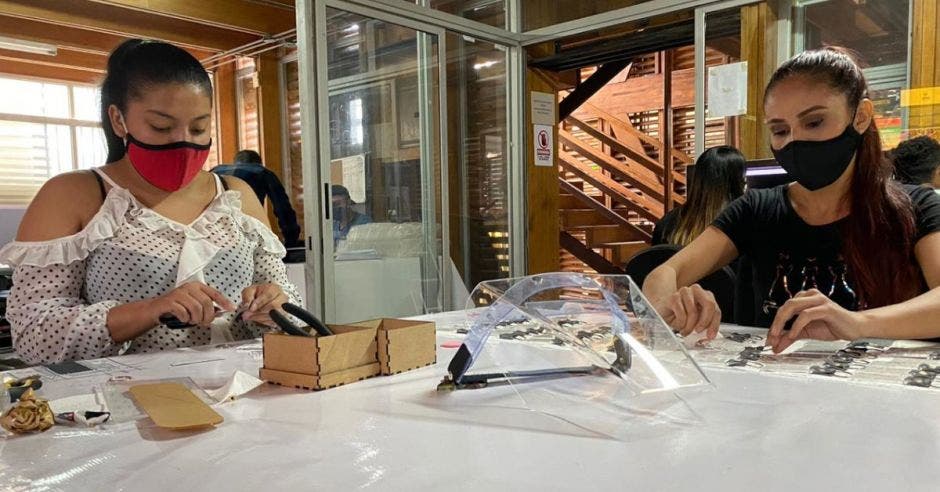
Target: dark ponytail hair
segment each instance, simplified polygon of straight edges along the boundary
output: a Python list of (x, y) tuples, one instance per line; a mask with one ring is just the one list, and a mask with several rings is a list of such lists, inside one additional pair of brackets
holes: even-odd
[[(857, 153), (851, 184), (850, 214), (843, 224), (843, 255), (857, 286), (860, 304), (864, 308), (873, 308), (903, 302), (921, 293), (925, 286), (912, 251), (916, 234), (913, 208), (910, 198), (900, 185), (890, 179), (892, 166), (883, 153), (879, 133), (873, 119), (863, 136)], [(765, 92), (765, 98), (780, 82), (796, 76), (823, 83), (843, 94), (853, 115), (861, 102), (868, 97), (868, 85), (860, 67), (845, 49), (831, 47), (801, 53), (778, 68), (772, 77)]]
[(744, 194), (745, 184), (746, 158), (736, 148), (729, 146), (716, 146), (708, 149), (699, 156), (690, 175), (686, 203), (678, 212), (675, 229), (667, 240), (674, 245), (686, 246), (702, 233), (717, 217), (727, 204)]
[(115, 162), (125, 155), (125, 146), (122, 138), (116, 135), (112, 127), (108, 109), (113, 104), (124, 114), (129, 99), (138, 97), (150, 85), (171, 83), (196, 85), (212, 99), (212, 87), (208, 74), (200, 62), (185, 50), (164, 42), (138, 39), (130, 39), (119, 45), (109, 56), (106, 77), (101, 86), (101, 120), (108, 147), (108, 155), (107, 162)]

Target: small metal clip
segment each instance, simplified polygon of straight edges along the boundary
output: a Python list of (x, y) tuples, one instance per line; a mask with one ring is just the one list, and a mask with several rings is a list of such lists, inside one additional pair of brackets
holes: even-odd
[(737, 359), (730, 359), (726, 361), (726, 365), (730, 367), (749, 367), (760, 368), (764, 366), (764, 364), (754, 360), (744, 359), (739, 358)]
[(854, 341), (847, 344), (846, 348), (851, 349), (860, 349), (866, 351), (872, 350), (879, 351), (883, 351), (887, 350), (887, 347), (880, 345), (875, 344), (869, 341)]
[(730, 340), (735, 342), (742, 343), (751, 339), (753, 335), (744, 333), (733, 332), (728, 334), (724, 335), (724, 337)]
[(848, 356), (840, 355), (831, 355), (826, 359), (834, 363), (845, 364), (852, 364), (864, 366), (870, 364), (870, 361), (862, 359), (856, 359)]
[(908, 372), (909, 376), (911, 377), (928, 378), (932, 380), (936, 378), (936, 373), (922, 370), (915, 369)]
[(766, 348), (762, 346), (755, 346), (753, 347), (744, 347), (739, 354), (740, 359), (755, 361), (760, 359), (762, 353)]
[(935, 374), (935, 375), (940, 374), (940, 366), (931, 366), (928, 364), (923, 363), (925, 364), (920, 364), (917, 368), (918, 370), (930, 373)]
[(811, 374), (820, 375), (832, 376), (839, 377), (839, 373), (843, 373), (847, 376), (852, 375), (844, 370), (832, 365), (825, 364), (821, 366), (817, 365), (810, 366), (809, 370)]
[(908, 376), (903, 381), (905, 385), (915, 386), (927, 388), (932, 387), (933, 382), (933, 378), (928, 378), (916, 376)]

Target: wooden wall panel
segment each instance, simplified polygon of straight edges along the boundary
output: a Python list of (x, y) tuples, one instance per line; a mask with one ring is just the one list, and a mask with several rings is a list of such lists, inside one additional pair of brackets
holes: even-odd
[(764, 116), (763, 105), (763, 92), (773, 73), (776, 62), (776, 37), (775, 32), (776, 8), (769, 2), (741, 7), (741, 61), (748, 61), (748, 113), (738, 119), (740, 126), (740, 149), (747, 159), (753, 159), (771, 157), (769, 146), (769, 131), (763, 123)]
[[(911, 89), (927, 88), (940, 86), (940, 52), (937, 48), (940, 36), (937, 31), (940, 23), (940, 0), (913, 0), (913, 32), (911, 62)], [(911, 107), (909, 111), (909, 126), (913, 134), (923, 133), (925, 129), (932, 128), (940, 126), (940, 104)]]
[(235, 153), (238, 151), (238, 139), (237, 114), (234, 64), (229, 63), (221, 66), (215, 72), (215, 80), (216, 100), (218, 105), (219, 145), (220, 163), (233, 163)]
[[(259, 84), (259, 123), (260, 151), (264, 165), (283, 180), (284, 175), (283, 162), (283, 155), (281, 89), (279, 73), (279, 61), (276, 53), (269, 52), (260, 55), (257, 59), (257, 68)], [(280, 234), (279, 227), (272, 207), (268, 206), (269, 221), (276, 233)]]
[(527, 73), (526, 109), (525, 128), (526, 137), (527, 201), (527, 249), (528, 257), (527, 274), (550, 272), (559, 270), (559, 233), (560, 229), (559, 212), (559, 192), (557, 160), (558, 138), (556, 125), (554, 139), (556, 150), (555, 165), (548, 167), (536, 167), (533, 150), (535, 147), (533, 126), (531, 120), (530, 93), (534, 91), (556, 93), (553, 85), (542, 72), (529, 69)]
[[(629, 83), (609, 84), (597, 92), (588, 102), (600, 107), (613, 114), (620, 115), (648, 111), (657, 111), (662, 109), (664, 98), (662, 74), (655, 74), (630, 79)], [(694, 70), (690, 69), (673, 71), (671, 100), (673, 107), (694, 105)]]

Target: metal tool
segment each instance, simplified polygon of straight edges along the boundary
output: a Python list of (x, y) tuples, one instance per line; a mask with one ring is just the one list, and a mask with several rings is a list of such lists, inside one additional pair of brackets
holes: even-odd
[(581, 367), (573, 367), (553, 369), (510, 371), (495, 373), (471, 374), (464, 374), (459, 383), (456, 383), (449, 375), (445, 376), (438, 386), (438, 391), (461, 389), (473, 389), (484, 388), (490, 383), (498, 380), (519, 379), (523, 380), (527, 379), (542, 378), (554, 376), (586, 375), (602, 369), (597, 366), (583, 366)]

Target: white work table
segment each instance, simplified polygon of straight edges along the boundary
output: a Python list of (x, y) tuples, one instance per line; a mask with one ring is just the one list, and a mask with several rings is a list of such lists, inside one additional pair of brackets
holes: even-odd
[[(0, 485), (3, 489), (92, 490), (488, 490), (934, 490), (940, 487), (940, 389), (867, 386), (818, 377), (800, 379), (737, 370), (705, 369), (715, 388), (683, 395), (644, 395), (615, 402), (585, 401), (558, 413), (526, 409), (509, 386), (441, 393), (434, 390), (454, 350), (440, 348), (437, 365), (389, 377), (380, 377), (316, 393), (265, 384), (235, 401), (214, 406), (226, 421), (210, 431), (175, 433), (158, 429), (145, 422), (117, 424), (91, 429), (57, 427), (43, 434), (0, 439)], [(256, 376), (261, 360), (257, 341), (241, 347), (203, 348), (116, 358), (135, 380), (188, 376), (209, 387), (219, 386), (237, 369)], [(41, 395), (50, 399), (88, 392), (114, 375), (99, 374), (47, 382)]]

